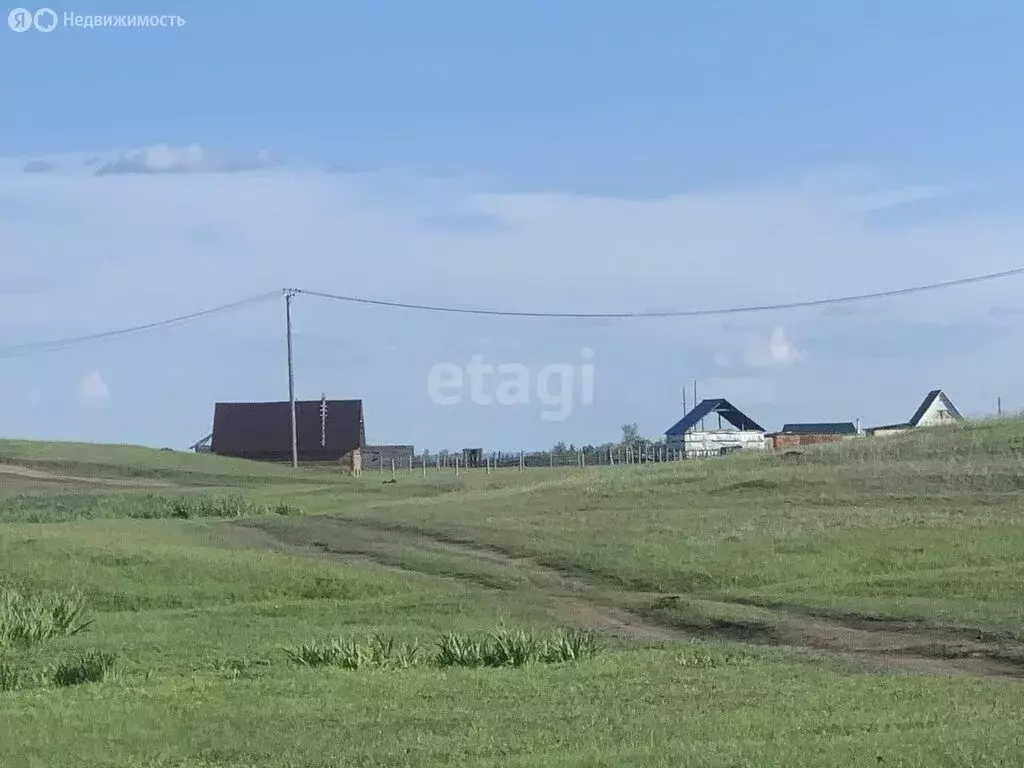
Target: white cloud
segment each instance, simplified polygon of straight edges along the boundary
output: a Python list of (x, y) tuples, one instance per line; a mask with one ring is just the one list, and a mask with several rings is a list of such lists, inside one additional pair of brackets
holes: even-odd
[[(953, 215), (946, 199), (942, 218), (901, 220), (898, 204), (934, 196), (940, 190), (880, 179), (853, 169), (761, 185), (640, 200), (552, 193), (494, 193), (468, 178), (434, 179), (387, 173), (335, 173), (275, 165), (267, 154), (240, 156), (200, 148), (159, 146), (111, 157), (45, 157), (57, 172), (24, 174), (25, 157), (0, 165), (0, 273), (27, 265), (54, 279), (40, 296), (1, 286), (0, 325), (5, 344), (83, 335), (180, 315), (286, 286), (394, 301), (533, 311), (593, 312), (765, 305), (913, 286), (1015, 267), (1024, 249), (1024, 219), (1005, 200), (1001, 212)], [(935, 385), (994, 401), (986, 387), (1009, 391), (1019, 370), (998, 362), (1005, 382), (968, 380), (963, 358), (983, 348), (954, 329), (971, 328), (972, 338), (1021, 325), (1019, 281), (1006, 280), (935, 293), (842, 306), (849, 314), (817, 308), (719, 318), (684, 318), (601, 323), (418, 313), (298, 297), (294, 315), (299, 396), (318, 397), (321, 391), (380, 399), (367, 405), (375, 424), (393, 417), (395, 433), (431, 415), (400, 404), (422, 402), (424, 373), (455, 345), (509, 351), (507, 359), (575, 361), (579, 348), (598, 352), (600, 392), (623, 392), (586, 413), (606, 408), (612, 425), (678, 409), (678, 382), (715, 376), (747, 399), (832, 398), (822, 414), (855, 412), (873, 421), (873, 401), (891, 396), (864, 380), (880, 345), (888, 349), (902, 399), (913, 401)], [(185, 442), (204, 428), (213, 398), (274, 397), (280, 395), (283, 310), (275, 306), (241, 311), (133, 339), (132, 352), (152, 354), (151, 365), (207, 371), (186, 380), (150, 373), (124, 352), (129, 341), (103, 342), (112, 357), (75, 359), (73, 365), (97, 366), (118, 382), (117, 407), (137, 415), (154, 382), (191, 394), (199, 426), (188, 427)], [(53, 371), (27, 362), (20, 393)], [(871, 211), (894, 206), (881, 227)], [(19, 266), (5, 262), (5, 254), (19, 254)], [(436, 432), (446, 435), (449, 422), (437, 421)], [(1014, 358), (1004, 345), (998, 361)], [(484, 439), (466, 427), (467, 440)]]
[(802, 354), (792, 342), (788, 339), (784, 328), (780, 326), (774, 329), (766, 345), (762, 344), (749, 349), (743, 358), (749, 366), (758, 367), (786, 366), (796, 362), (802, 358)]
[(89, 403), (97, 403), (105, 401), (109, 399), (110, 395), (109, 389), (104, 379), (99, 372), (94, 370), (92, 371), (83, 378), (79, 386), (79, 395), (82, 401)]
[(197, 145), (177, 148), (162, 144), (127, 152), (101, 165), (95, 172), (96, 176), (145, 174), (228, 172), (250, 170), (267, 167), (273, 164), (270, 154), (265, 151), (246, 155), (211, 152)]

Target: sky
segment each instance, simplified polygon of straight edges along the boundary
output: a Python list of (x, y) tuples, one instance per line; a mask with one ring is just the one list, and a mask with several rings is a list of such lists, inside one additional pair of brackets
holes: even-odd
[[(20, 349), (25, 345), (152, 323), (289, 287), (388, 301), (529, 312), (610, 313), (713, 309), (812, 300), (940, 282), (1024, 266), (1024, 154), (1021, 149), (1024, 6), (1017, 3), (675, 3), (652, 0), (635, 11), (626, 2), (311, 2), (284, 13), (276, 4), (133, 1), (130, 13), (180, 16), (183, 26), (0, 30), (0, 98), (7, 107), (0, 123), (0, 436), (132, 443), (183, 448), (209, 433), (215, 401), (287, 399), (285, 308), (280, 296), (171, 327), (51, 349)], [(625, 423), (657, 437), (681, 416), (684, 397), (726, 397), (769, 431), (791, 421), (861, 421), (864, 426), (905, 421), (930, 389), (941, 388), (971, 416), (1024, 409), (1019, 335), (1024, 328), (1023, 276), (940, 291), (824, 307), (703, 317), (584, 320), (427, 313), (299, 295), (293, 301), (295, 379), (298, 398), (363, 398), (368, 440), (427, 448), (527, 449), (617, 440)], [(58, 16), (118, 16), (129, 9), (106, 0), (51, 7)]]

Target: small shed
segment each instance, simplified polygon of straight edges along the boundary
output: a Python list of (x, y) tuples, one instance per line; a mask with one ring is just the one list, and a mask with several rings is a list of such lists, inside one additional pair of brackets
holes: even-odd
[(681, 451), (686, 458), (695, 458), (722, 455), (741, 450), (755, 450), (762, 451), (766, 449), (765, 429), (726, 400), (719, 399), (705, 399), (665, 432), (667, 448), (671, 451)]
[(211, 443), (213, 435), (212, 432), (200, 440), (190, 446), (189, 449), (197, 453), (211, 453)]
[(935, 389), (928, 393), (909, 421), (905, 423), (879, 426), (866, 430), (867, 434), (873, 436), (880, 436), (901, 433), (913, 428), (962, 422), (964, 418), (946, 394), (941, 389)]
[(396, 445), (377, 445), (365, 446), (362, 451), (363, 457), (363, 469), (390, 469), (393, 461), (396, 468), (408, 468), (415, 454), (414, 445)]
[(834, 422), (832, 423), (788, 423), (778, 432), (767, 435), (775, 449), (795, 447), (805, 445), (835, 442), (858, 436), (857, 426), (852, 422)]

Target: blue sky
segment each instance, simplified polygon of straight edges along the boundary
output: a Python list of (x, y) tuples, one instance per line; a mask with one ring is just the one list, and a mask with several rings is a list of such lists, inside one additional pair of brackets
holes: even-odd
[[(9, 106), (0, 129), (0, 347), (150, 322), (289, 285), (394, 300), (554, 311), (681, 309), (765, 303), (888, 289), (1015, 267), (1024, 252), (1019, 34), (1024, 8), (1007, 3), (715, 4), (579, 2), (310, 3), (287, 13), (270, 4), (135, 2), (130, 12), (180, 15), (186, 26), (166, 29), (57, 29), (51, 33), (0, 31), (1, 96)], [(299, 396), (364, 397), (369, 439), (431, 447), (515, 448), (611, 439), (627, 421), (659, 434), (679, 415), (681, 386), (729, 399), (771, 429), (785, 421), (862, 419), (866, 424), (906, 419), (929, 388), (944, 387), (964, 412), (1024, 407), (1017, 337), (1024, 323), (1017, 279), (845, 308), (708, 319), (601, 323), (432, 316), (299, 297), (295, 304)], [(176, 328), (39, 355), (0, 356), (0, 435), (183, 445), (206, 434), (215, 399), (275, 399), (286, 395), (281, 305), (278, 301)], [(548, 364), (578, 365), (583, 348), (594, 350), (595, 396), (561, 423), (540, 419), (541, 404), (440, 406), (430, 401), (428, 371), (439, 363), (523, 364), (535, 379)], [(104, 1), (52, 7), (60, 15), (117, 15), (130, 10)]]

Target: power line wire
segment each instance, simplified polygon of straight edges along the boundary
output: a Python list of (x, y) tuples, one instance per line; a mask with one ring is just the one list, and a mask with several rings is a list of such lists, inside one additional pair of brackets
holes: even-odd
[(55, 351), (81, 343), (128, 335), (136, 333), (179, 324), (250, 305), (283, 295), (283, 290), (274, 291), (196, 312), (146, 324), (109, 331), (79, 336), (13, 346), (0, 347), (0, 357), (12, 357), (31, 352)]
[(683, 310), (607, 313), (575, 313), (535, 312), (465, 308), (378, 300), (299, 289), (291, 289), (294, 293), (352, 303), (431, 312), (513, 317), (580, 319), (616, 319), (684, 317), (710, 316), (795, 309), (892, 297), (943, 289), (1024, 274), (1024, 267), (994, 273), (899, 289), (865, 294), (772, 304), (697, 310)]
[(351, 303), (429, 312), (509, 317), (563, 319), (625, 319), (711, 316), (795, 309), (894, 297), (961, 286), (1024, 274), (1024, 267), (947, 281), (872, 293), (782, 303), (711, 309), (606, 313), (568, 313), (481, 309), (389, 301), (292, 288), (281, 289), (200, 311), (142, 325), (86, 335), (0, 348), (0, 357), (12, 357), (32, 352), (54, 351), (81, 343), (127, 335), (182, 323), (287, 295), (303, 295)]

